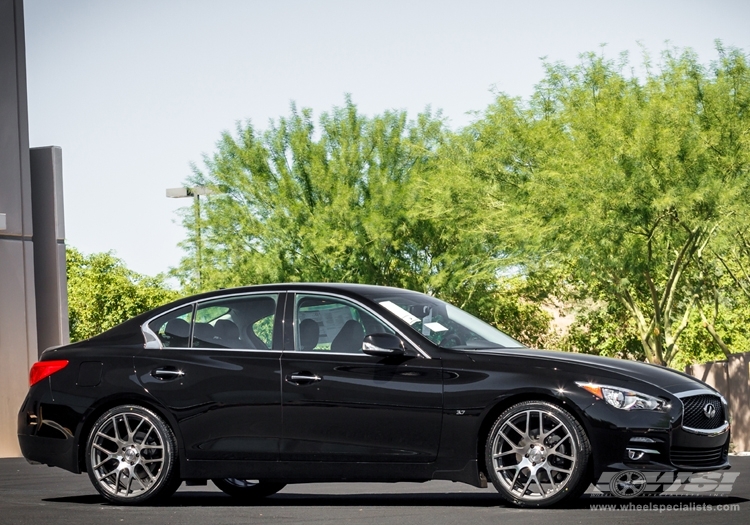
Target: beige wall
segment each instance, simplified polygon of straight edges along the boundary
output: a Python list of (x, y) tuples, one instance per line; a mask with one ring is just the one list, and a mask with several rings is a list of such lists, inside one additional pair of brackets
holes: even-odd
[(750, 452), (750, 411), (747, 406), (750, 401), (750, 352), (747, 353), (733, 354), (728, 360), (688, 366), (685, 372), (704, 381), (722, 393), (726, 399), (729, 406), (732, 440), (736, 452)]
[(16, 435), (17, 414), (28, 387), (28, 369), (37, 357), (36, 317), (32, 233), (31, 192), (26, 85), (25, 57), (22, 0), (0, 0), (0, 213), (6, 214), (6, 228), (0, 232), (0, 457), (18, 456), (20, 452)]
[[(28, 369), (36, 361), (37, 347), (33, 289), (32, 246), (31, 242), (0, 239), (0, 457), (14, 457), (20, 455), (16, 431), (17, 415), (28, 389)], [(20, 298), (16, 301), (6, 301), (5, 298)]]

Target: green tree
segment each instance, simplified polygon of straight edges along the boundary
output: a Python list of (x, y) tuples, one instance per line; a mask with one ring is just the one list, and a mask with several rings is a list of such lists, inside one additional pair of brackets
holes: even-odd
[(747, 212), (748, 171), (747, 140), (750, 130), (750, 114), (747, 110), (749, 78), (745, 56), (736, 50), (721, 51), (721, 60), (708, 69), (701, 66), (692, 52), (665, 52), (660, 69), (653, 69), (647, 61), (645, 80), (624, 74), (629, 64), (625, 56), (618, 63), (593, 54), (584, 55), (581, 65), (547, 64), (547, 72), (528, 105), (502, 95), (470, 129), (477, 141), (473, 155), (475, 175), (494, 184), (497, 201), (492, 221), (515, 236), (514, 247), (527, 255), (528, 266), (563, 265), (570, 274), (567, 284), (581, 296), (617, 303), (626, 312), (648, 361), (669, 365), (679, 354), (678, 340), (688, 326), (697, 303), (705, 290), (698, 286), (700, 269), (697, 259), (705, 254), (734, 218)]
[(169, 289), (161, 276), (151, 277), (140, 275), (126, 268), (125, 264), (110, 252), (86, 255), (71, 247), (67, 247), (66, 253), (70, 335), (71, 341), (77, 341), (94, 336), (134, 316), (178, 298), (177, 292)]
[[(420, 289), (431, 268), (435, 241), (430, 237), (429, 224), (412, 211), (424, 189), (425, 180), (436, 167), (437, 147), (444, 137), (443, 121), (428, 114), (420, 115), (416, 122), (408, 122), (403, 112), (389, 112), (371, 119), (360, 115), (349, 99), (345, 105), (321, 116), (319, 130), (315, 126), (310, 109), (292, 109), (290, 117), (280, 119), (264, 133), (258, 133), (250, 123), (238, 126), (236, 136), (225, 133), (218, 145), (218, 152), (205, 160), (206, 170), (196, 171), (189, 183), (210, 186), (218, 193), (202, 202), (202, 249), (204, 289), (265, 282), (294, 281), (336, 281), (386, 283)], [(175, 273), (189, 290), (196, 286), (195, 257), (188, 255)], [(190, 250), (195, 246), (195, 217), (187, 212), (183, 218), (189, 237), (183, 245)]]
[[(372, 117), (361, 115), (348, 97), (345, 105), (322, 115), (316, 128), (311, 110), (292, 107), (291, 115), (272, 124), (266, 132), (259, 132), (249, 123), (239, 126), (234, 135), (223, 133), (216, 153), (204, 160), (205, 170), (196, 169), (188, 184), (212, 187), (216, 193), (201, 201), (201, 215), (185, 209), (183, 220), (188, 236), (183, 245), (188, 253), (174, 273), (188, 291), (270, 282), (355, 282), (403, 287), (432, 294), (463, 307), (532, 344), (538, 344), (549, 328), (549, 317), (530, 302), (519, 301), (518, 288), (498, 278), (498, 269), (506, 265), (497, 250), (496, 234), (484, 227), (484, 211), (488, 203), (485, 189), (466, 175), (467, 164), (463, 162), (466, 138), (448, 132), (439, 114), (423, 113), (411, 122), (404, 112), (388, 112)], [(200, 221), (202, 271), (196, 271), (198, 235), (196, 219)], [(493, 306), (493, 296), (502, 306)]]

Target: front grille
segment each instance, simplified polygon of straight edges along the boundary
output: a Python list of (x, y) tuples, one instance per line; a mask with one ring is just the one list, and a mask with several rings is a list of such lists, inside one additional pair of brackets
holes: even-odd
[[(689, 428), (710, 430), (721, 427), (725, 422), (725, 416), (723, 404), (718, 396), (714, 395), (706, 394), (683, 398), (682, 401), (684, 408), (683, 421), (682, 425)], [(714, 407), (714, 413), (708, 418), (705, 413), (705, 409), (708, 404)]]
[(726, 459), (725, 445), (718, 447), (701, 449), (701, 448), (672, 447), (670, 450), (671, 462), (676, 466), (699, 467), (707, 467), (718, 466), (724, 463)]

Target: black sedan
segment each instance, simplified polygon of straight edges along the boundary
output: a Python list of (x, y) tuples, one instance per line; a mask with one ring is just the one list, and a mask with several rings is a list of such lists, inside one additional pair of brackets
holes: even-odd
[(30, 390), (18, 416), (18, 436), (24, 456), (30, 461), (60, 467), (76, 473), (86, 472), (104, 498), (123, 505), (169, 497), (183, 481), (197, 486), (211, 480), (227, 494), (248, 499), (271, 495), (290, 483), (340, 481), (377, 482), (451, 480), (486, 488), (488, 479), (505, 500), (521, 506), (546, 506), (580, 494), (604, 472), (615, 472), (612, 487), (616, 496), (633, 496), (645, 488), (645, 472), (702, 471), (728, 468), (729, 428), (726, 403), (719, 393), (696, 379), (663, 367), (584, 355), (530, 349), (460, 309), (429, 296), (396, 288), (337, 284), (285, 284), (223, 290), (183, 299), (138, 316), (90, 340), (46, 350), (30, 372)]

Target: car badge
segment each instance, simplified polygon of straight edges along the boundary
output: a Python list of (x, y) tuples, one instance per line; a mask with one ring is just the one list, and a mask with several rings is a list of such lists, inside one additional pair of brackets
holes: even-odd
[(714, 417), (716, 413), (716, 409), (714, 405), (710, 403), (709, 403), (704, 406), (703, 411), (705, 417), (710, 419)]

